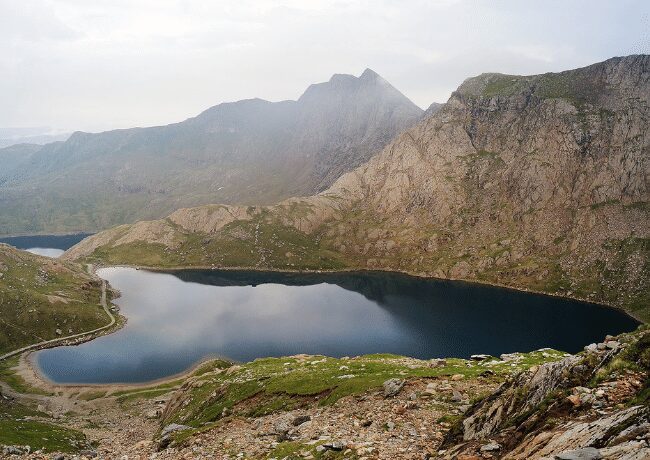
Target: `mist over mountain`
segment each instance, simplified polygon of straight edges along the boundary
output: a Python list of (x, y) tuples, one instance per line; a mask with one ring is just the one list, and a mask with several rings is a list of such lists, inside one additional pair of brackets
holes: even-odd
[(330, 186), (340, 175), (357, 167), (385, 146), (393, 137), (419, 120), (424, 112), (372, 70), (367, 69), (360, 77), (335, 74), (328, 82), (311, 85), (297, 101), (270, 102), (258, 99), (219, 104), (188, 120), (165, 126), (115, 130), (94, 134), (75, 132), (68, 140), (42, 146), (14, 146), (0, 150), (0, 159), (4, 166), (0, 174), (0, 234), (81, 231), (92, 231), (135, 220), (161, 217), (178, 208), (216, 202), (235, 204), (269, 204), (292, 196), (316, 193)]
[(45, 127), (21, 128), (4, 128), (0, 127), (0, 148), (21, 144), (33, 144), (42, 145), (53, 142), (60, 141), (64, 141), (70, 136), (71, 132), (64, 132)]

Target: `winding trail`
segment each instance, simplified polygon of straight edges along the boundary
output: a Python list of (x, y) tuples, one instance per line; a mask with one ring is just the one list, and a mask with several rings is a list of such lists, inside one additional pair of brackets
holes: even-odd
[[(0, 361), (4, 360), (27, 351), (33, 350), (68, 340), (86, 336), (100, 332), (111, 327), (116, 323), (116, 319), (108, 307), (106, 299), (107, 281), (102, 280), (102, 284), (100, 300), (102, 307), (110, 319), (109, 324), (92, 330), (63, 337), (42, 341), (7, 353), (0, 356)], [(92, 274), (92, 265), (87, 265), (88, 272)]]

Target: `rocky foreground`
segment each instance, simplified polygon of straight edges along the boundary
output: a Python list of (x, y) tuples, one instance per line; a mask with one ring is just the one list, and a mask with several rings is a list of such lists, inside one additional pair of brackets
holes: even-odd
[[(241, 459), (418, 459), (433, 458), (467, 460), (490, 459), (650, 459), (650, 410), (648, 406), (650, 358), (650, 331), (644, 325), (637, 331), (587, 346), (581, 354), (569, 355), (551, 350), (494, 357), (478, 355), (469, 360), (450, 359), (425, 361), (389, 355), (377, 355), (338, 359), (308, 355), (263, 359), (239, 365), (218, 361), (207, 362), (186, 378), (152, 387), (131, 389), (72, 387), (46, 388), (52, 395), (18, 395), (5, 388), (4, 400), (12, 412), (17, 404), (40, 405), (34, 414), (14, 417), (13, 423), (52, 423), (86, 435), (65, 448), (66, 454), (15, 444), (4, 447), (4, 457), (27, 459), (101, 458), (148, 459)], [(0, 426), (19, 431), (0, 416)], [(0, 441), (8, 435), (0, 429)]]

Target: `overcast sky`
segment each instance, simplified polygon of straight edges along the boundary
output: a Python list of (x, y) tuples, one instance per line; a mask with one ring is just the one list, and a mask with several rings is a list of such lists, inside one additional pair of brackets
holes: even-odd
[(486, 71), (527, 74), (575, 68), (618, 55), (650, 53), (650, 0), (521, 1), (393, 0), (330, 1), (318, 0), (237, 0), (233, 1), (155, 0), (0, 0), (0, 127), (48, 126), (63, 130), (94, 130), (163, 124), (182, 120), (220, 102), (256, 97), (272, 100), (296, 99), (310, 83), (328, 80), (332, 73), (359, 74), (369, 66), (424, 109), (433, 101), (444, 102), (463, 79)]

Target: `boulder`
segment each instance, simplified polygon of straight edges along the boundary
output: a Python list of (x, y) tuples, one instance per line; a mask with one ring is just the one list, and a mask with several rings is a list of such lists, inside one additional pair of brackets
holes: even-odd
[(184, 425), (173, 423), (164, 427), (161, 433), (161, 437), (164, 437), (168, 435), (173, 432), (181, 431), (189, 429), (191, 429), (191, 427)]
[(404, 385), (406, 381), (396, 378), (391, 379), (387, 380), (383, 383), (384, 392), (384, 396), (387, 398), (394, 397), (400, 392)]
[(293, 419), (292, 424), (294, 426), (299, 426), (311, 420), (311, 417), (308, 415), (300, 415), (302, 416), (297, 416)]
[(555, 455), (554, 458), (557, 460), (599, 460), (603, 458), (603, 457), (599, 450), (593, 447), (587, 447), (578, 449), (566, 451)]
[(428, 367), (432, 368), (443, 367), (447, 365), (447, 361), (445, 359), (441, 359), (435, 358), (436, 359), (431, 359), (428, 363)]
[(470, 359), (476, 361), (484, 361), (492, 358), (492, 356), (491, 355), (483, 354), (474, 354), (470, 356)]
[(29, 446), (16, 446), (10, 445), (8, 446), (4, 446), (2, 449), (2, 453), (5, 455), (22, 455), (29, 454), (30, 450), (31, 450)]
[(497, 451), (501, 449), (501, 445), (493, 441), (489, 443), (482, 446), (481, 445), (480, 451), (483, 452), (492, 452)]
[(342, 442), (336, 441), (330, 443), (326, 443), (322, 445), (326, 450), (338, 451), (342, 451), (345, 446)]

